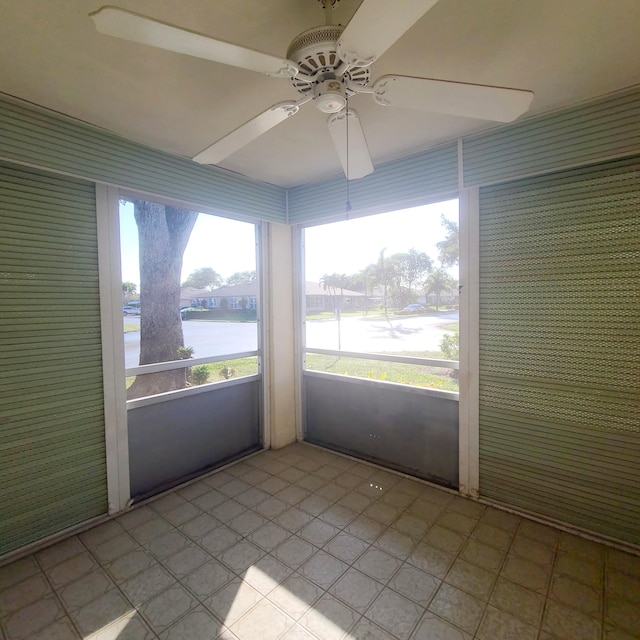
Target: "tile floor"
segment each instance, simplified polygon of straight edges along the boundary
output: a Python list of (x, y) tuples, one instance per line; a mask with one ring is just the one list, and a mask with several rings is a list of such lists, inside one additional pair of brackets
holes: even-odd
[(629, 555), (302, 443), (277, 451), (266, 451), (134, 510), (125, 515), (0, 569), (0, 640), (148, 640), (210, 640), (218, 639), (261, 640), (392, 640), (628, 640), (640, 638), (640, 557)]

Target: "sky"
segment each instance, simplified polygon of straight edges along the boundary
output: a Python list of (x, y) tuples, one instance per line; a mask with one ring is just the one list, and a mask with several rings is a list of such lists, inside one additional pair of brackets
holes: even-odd
[[(330, 273), (352, 274), (377, 261), (381, 250), (386, 249), (385, 256), (407, 251), (412, 248), (428, 253), (438, 266), (436, 243), (444, 238), (445, 230), (441, 224), (440, 215), (444, 214), (447, 219), (458, 221), (458, 200), (452, 200), (418, 207), (312, 227), (305, 230), (305, 280), (319, 282), (323, 274)], [(251, 271), (256, 269), (255, 228), (253, 224), (200, 213), (183, 256), (182, 281), (186, 280), (190, 273), (200, 268), (211, 267), (225, 279), (237, 271)], [(121, 264), (123, 281), (139, 283), (137, 227), (133, 215), (133, 204), (125, 203), (120, 205)], [(449, 271), (457, 279), (457, 268)]]

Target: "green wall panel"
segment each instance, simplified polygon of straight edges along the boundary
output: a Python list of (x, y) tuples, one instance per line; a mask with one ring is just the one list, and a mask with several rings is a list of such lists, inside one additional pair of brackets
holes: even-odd
[(35, 541), (107, 512), (107, 489), (95, 200), (95, 187), (90, 183), (0, 162), (0, 556)]
[[(458, 182), (457, 143), (451, 143), (429, 151), (376, 166), (374, 173), (358, 180), (351, 181), (349, 185), (349, 198), (352, 208), (350, 216), (368, 215), (423, 205), (439, 197), (443, 199), (457, 196)], [(345, 217), (347, 197), (347, 183), (344, 176), (289, 189), (288, 200), (289, 213), (288, 222), (292, 224), (307, 224)]]
[(491, 131), (463, 139), (464, 186), (493, 184), (520, 177), (598, 162), (604, 159), (640, 154), (640, 89), (636, 89), (608, 96), (586, 104), (531, 118)]
[(285, 222), (286, 192), (282, 188), (252, 180), (243, 176), (214, 167), (199, 165), (188, 159), (164, 153), (119, 137), (103, 130), (41, 111), (37, 111), (0, 98), (0, 158), (113, 185), (210, 207), (222, 214), (247, 216), (278, 222)]
[(480, 189), (480, 495), (633, 544), (640, 544), (640, 255), (640, 159), (628, 159)]

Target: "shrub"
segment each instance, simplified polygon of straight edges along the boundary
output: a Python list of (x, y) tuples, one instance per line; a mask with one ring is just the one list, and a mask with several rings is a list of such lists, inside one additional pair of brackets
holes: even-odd
[(191, 371), (191, 381), (192, 385), (200, 385), (204, 384), (208, 382), (209, 372), (207, 365), (200, 365), (192, 368)]
[(223, 367), (220, 371), (220, 376), (225, 379), (227, 380), (237, 375), (237, 371), (233, 368), (227, 365)]
[(446, 359), (451, 360), (459, 360), (459, 332), (457, 331), (452, 335), (447, 334), (443, 337), (440, 343), (440, 347), (442, 352)]

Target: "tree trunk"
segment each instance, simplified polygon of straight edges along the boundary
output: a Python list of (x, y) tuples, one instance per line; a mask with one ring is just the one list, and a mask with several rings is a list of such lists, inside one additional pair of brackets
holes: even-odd
[[(150, 202), (134, 200), (134, 215), (138, 229), (139, 240), (141, 317), (140, 328), (140, 365), (162, 362), (180, 359), (179, 348), (184, 346), (184, 342), (180, 312), (180, 284), (183, 254), (198, 216), (197, 212), (188, 211)], [(184, 388), (187, 383), (185, 368), (151, 374), (139, 375), (128, 390), (127, 397), (131, 399)]]

